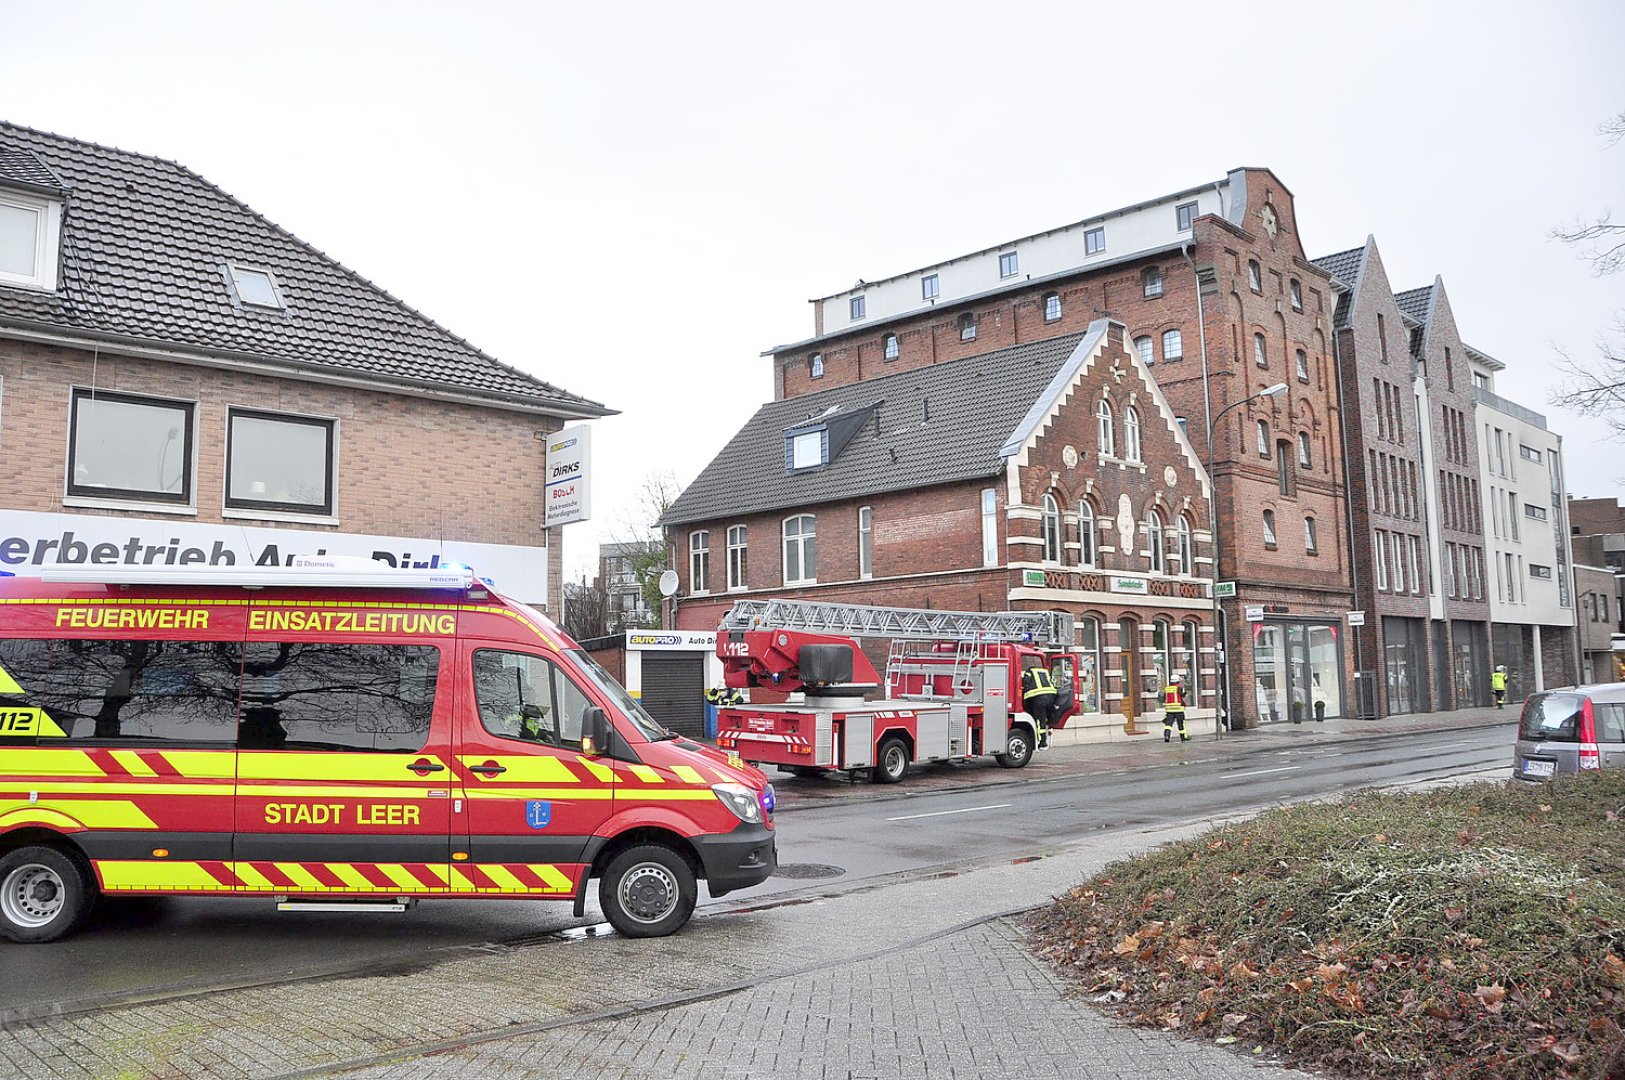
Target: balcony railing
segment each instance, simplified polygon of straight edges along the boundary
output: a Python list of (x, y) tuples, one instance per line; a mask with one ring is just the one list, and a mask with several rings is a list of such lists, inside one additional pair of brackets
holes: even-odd
[(1475, 387), (1475, 392), (1479, 403), (1507, 414), (1544, 430), (1548, 428), (1544, 415), (1495, 394), (1482, 387)]

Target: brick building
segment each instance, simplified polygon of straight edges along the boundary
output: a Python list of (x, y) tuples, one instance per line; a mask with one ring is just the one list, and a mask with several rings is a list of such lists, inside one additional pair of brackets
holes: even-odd
[(783, 596), (906, 607), (964, 610), (1056, 610), (1073, 615), (1083, 657), (1084, 715), (1070, 727), (1077, 738), (1125, 738), (1125, 713), (1145, 717), (1159, 709), (1157, 694), (1168, 673), (1181, 671), (1196, 690), (1193, 717), (1212, 716), (1216, 692), (1210, 597), (1211, 556), (1207, 480), (1194, 448), (1121, 323), (1102, 318), (1075, 332), (814, 388), (764, 405), (669, 509), (664, 519), (681, 579), (676, 627), (711, 630), (736, 599)]
[(317, 551), (382, 558), (402, 564), (467, 563), (515, 596), (560, 610), (561, 545), (542, 528), (545, 436), (571, 418), (605, 416), (611, 410), (499, 363), (179, 165), (0, 122), (0, 449), (0, 568), (14, 572), (55, 561), (106, 564), (270, 563)]
[[(1341, 458), (1341, 394), (1330, 353), (1331, 277), (1304, 257), (1292, 195), (1268, 169), (1237, 169), (1217, 181), (814, 300), (815, 337), (771, 350), (778, 400), (937, 365), (957, 358), (1077, 333), (1098, 317), (1115, 320), (1181, 422), (1198, 457), (1210, 462), (1217, 504), (1217, 577), (1236, 586), (1236, 596), (1222, 603), (1222, 640), (1229, 641), (1231, 712), (1237, 726), (1307, 714), (1315, 701), (1336, 717), (1347, 710), (1350, 674), (1344, 618), (1352, 603)], [(1212, 447), (1208, 441), (1208, 417), (1215, 421)]]

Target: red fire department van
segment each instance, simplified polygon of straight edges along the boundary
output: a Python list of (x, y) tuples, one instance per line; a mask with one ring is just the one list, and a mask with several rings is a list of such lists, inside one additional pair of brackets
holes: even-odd
[(772, 789), (762, 773), (737, 758), (666, 732), (621, 686), (540, 613), (503, 597), (466, 569), (409, 571), (298, 560), (289, 568), (46, 568), (39, 578), (0, 577), (0, 935), (17, 942), (50, 942), (74, 929), (99, 895), (155, 894), (259, 897), (289, 908), (405, 910), (420, 898), (570, 899), (581, 916), (590, 878), (599, 878), (599, 904), (616, 929), (629, 936), (664, 936), (684, 926), (696, 903), (698, 878), (717, 896), (764, 881), (776, 866)]

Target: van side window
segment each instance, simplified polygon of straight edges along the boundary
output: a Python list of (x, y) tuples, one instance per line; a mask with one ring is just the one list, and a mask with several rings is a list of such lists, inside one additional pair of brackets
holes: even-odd
[(137, 746), (165, 743), (230, 746), (235, 736), (241, 645), (231, 642), (0, 639), (0, 688), (21, 692), (0, 694), (0, 744), (114, 743)]
[(1599, 743), (1625, 743), (1625, 704), (1617, 703), (1593, 703), (1596, 734)]
[(476, 700), (482, 725), (491, 735), (557, 746), (580, 745), (583, 715), (591, 703), (583, 691), (555, 665), (540, 656), (494, 650), (477, 650), (473, 659)]
[(268, 643), (248, 643), (243, 664), (241, 750), (315, 750), (416, 753), (425, 747), (430, 729), (440, 649), (431, 645), (382, 645), (336, 642)]

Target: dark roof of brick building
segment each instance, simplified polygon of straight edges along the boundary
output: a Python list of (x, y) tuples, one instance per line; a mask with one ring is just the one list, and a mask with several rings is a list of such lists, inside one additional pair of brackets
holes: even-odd
[[(169, 349), (228, 362), (245, 361), (288, 370), (335, 374), (394, 387), (452, 393), (564, 416), (600, 416), (614, 411), (503, 364), (346, 268), (191, 171), (172, 162), (0, 122), (0, 186), (56, 189), (64, 201), (58, 286), (54, 292), (0, 287), (0, 325), (59, 332), (75, 338)], [(285, 308), (244, 306), (228, 285), (228, 264), (271, 271)]]
[[(790, 508), (810, 508), (821, 503), (998, 475), (1005, 468), (1001, 449), (1086, 335), (1072, 334), (858, 382), (763, 405), (668, 509), (662, 523), (674, 525)], [(796, 472), (786, 470), (786, 432), (822, 423), (832, 426), (865, 413), (860, 427), (825, 467)]]
[(1402, 313), (1420, 324), (1426, 325), (1431, 298), (1432, 285), (1420, 288), (1409, 290), (1395, 294), (1395, 300)]
[(1349, 288), (1339, 294), (1334, 314), (1334, 326), (1341, 328), (1347, 326), (1354, 292), (1357, 288), (1366, 248), (1361, 247), (1313, 259), (1314, 264), (1326, 270), (1337, 280)]

